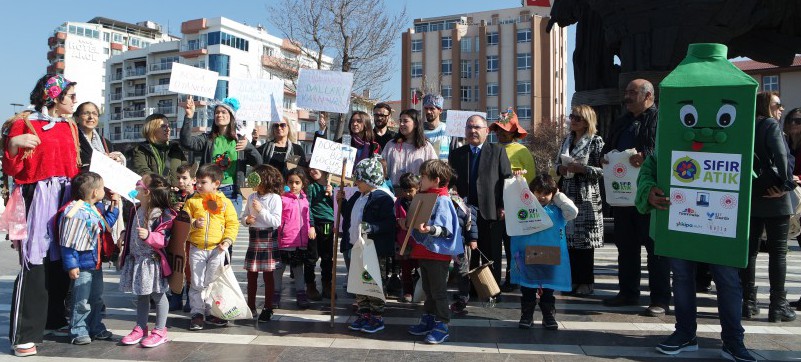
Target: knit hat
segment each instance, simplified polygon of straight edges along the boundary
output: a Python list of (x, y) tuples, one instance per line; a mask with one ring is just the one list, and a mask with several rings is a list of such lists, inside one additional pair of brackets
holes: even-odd
[(232, 118), (236, 119), (236, 112), (240, 108), (240, 104), (237, 98), (229, 97), (222, 100), (223, 101), (219, 101), (214, 104), (215, 108), (218, 106), (226, 109), (230, 113)]
[(527, 136), (527, 132), (519, 124), (517, 115), (513, 111), (512, 107), (508, 107), (506, 111), (502, 113), (500, 119), (489, 126), (489, 130), (496, 132), (500, 129), (513, 133), (517, 133), (516, 138), (523, 138)]
[(384, 182), (384, 177), (383, 168), (378, 157), (369, 157), (371, 158), (366, 158), (356, 164), (353, 173), (353, 175), (356, 180), (362, 181), (376, 188), (380, 187)]
[(441, 110), (443, 109), (444, 101), (443, 97), (441, 95), (429, 94), (431, 93), (424, 95), (423, 102), (423, 107), (435, 107)]

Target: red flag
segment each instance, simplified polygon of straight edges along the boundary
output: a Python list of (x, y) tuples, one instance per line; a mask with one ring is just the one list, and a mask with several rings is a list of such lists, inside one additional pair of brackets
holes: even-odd
[(527, 5), (525, 6), (532, 6), (547, 7), (551, 7), (551, 1), (549, 0), (526, 0), (525, 4)]
[(416, 105), (419, 103), (418, 92), (414, 91), (413, 90), (412, 102), (415, 106)]

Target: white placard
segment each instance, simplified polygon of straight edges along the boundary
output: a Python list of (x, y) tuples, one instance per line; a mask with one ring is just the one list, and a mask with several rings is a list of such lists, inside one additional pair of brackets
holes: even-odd
[[(315, 142), (313, 151), (309, 165), (310, 168), (315, 168), (329, 173), (335, 175), (341, 176), (343, 156), (342, 153), (343, 144), (318, 137)], [(346, 170), (346, 179), (351, 177), (356, 155), (356, 149), (350, 146), (345, 146), (348, 151)]]
[(738, 201), (738, 191), (725, 192), (673, 187), (670, 192), (671, 205), (669, 206), (668, 229), (676, 231), (732, 238), (736, 237), (737, 227)]
[(311, 110), (332, 112), (339, 113), (348, 113), (353, 82), (353, 74), (345, 72), (331, 71), (308, 69), (300, 69), (297, 86), (297, 94), (296, 99), (297, 107)]
[(100, 152), (93, 152), (90, 167), (90, 171), (99, 174), (103, 179), (105, 187), (118, 194), (122, 197), (132, 202), (136, 203), (135, 197), (130, 194), (135, 190), (137, 181), (141, 180), (142, 177)]
[(283, 108), (284, 84), (282, 80), (260, 79), (231, 78), (229, 82), (229, 97), (233, 97), (239, 100), (240, 107), (236, 115), (237, 120), (241, 119), (249, 121), (248, 123), (260, 121), (273, 122), (280, 122), (284, 112)]
[(474, 115), (480, 115), (486, 119), (487, 114), (483, 112), (465, 111), (457, 110), (446, 110), (446, 132), (448, 136), (457, 137), (465, 137), (465, 130), (467, 119)]
[[(740, 178), (742, 171), (742, 154), (707, 153), (702, 152), (672, 151), (671, 160), (671, 173), (670, 184), (674, 186), (736, 191), (740, 190)], [(751, 176), (749, 169), (747, 175)]]
[(178, 63), (173, 63), (170, 79), (169, 87), (169, 91), (177, 93), (185, 94), (209, 98), (214, 98), (216, 88), (218, 79), (218, 73), (213, 71), (198, 68), (191, 66)]

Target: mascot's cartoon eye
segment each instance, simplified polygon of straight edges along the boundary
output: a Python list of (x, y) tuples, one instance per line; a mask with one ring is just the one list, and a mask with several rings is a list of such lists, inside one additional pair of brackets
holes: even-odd
[(696, 108), (690, 104), (685, 104), (680, 110), (680, 119), (682, 124), (686, 127), (692, 127), (696, 125), (698, 121), (698, 114)]
[(725, 128), (731, 126), (735, 122), (736, 116), (736, 109), (733, 105), (729, 104), (722, 105), (717, 114), (716, 120), (718, 125)]

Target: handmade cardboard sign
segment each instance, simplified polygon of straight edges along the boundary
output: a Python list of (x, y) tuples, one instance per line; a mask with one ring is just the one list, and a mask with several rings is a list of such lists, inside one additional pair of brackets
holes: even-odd
[(356, 149), (350, 146), (344, 146), (340, 143), (334, 142), (320, 137), (315, 140), (314, 148), (309, 165), (310, 168), (315, 168), (329, 173), (335, 175), (341, 175), (342, 171), (343, 153), (343, 147), (347, 150), (346, 178), (352, 177), (351, 176), (356, 156)]
[(332, 112), (337, 113), (348, 113), (350, 109), (350, 100), (353, 81), (353, 74), (346, 72), (306, 69), (301, 68), (299, 72), (296, 96), (297, 107), (311, 110)]
[(260, 121), (265, 122), (280, 122), (283, 115), (284, 84), (283, 81), (275, 79), (258, 79), (230, 78), (228, 96), (236, 98), (240, 101), (240, 107), (236, 115), (237, 120), (242, 119), (254, 122)]
[(527, 246), (525, 250), (525, 264), (528, 265), (536, 264), (543, 265), (560, 265), (561, 254), (560, 253), (560, 247), (556, 246)]
[(182, 294), (184, 285), (185, 269), (188, 263), (187, 257), (185, 253), (185, 246), (190, 230), (191, 218), (187, 212), (181, 210), (173, 221), (173, 226), (170, 233), (170, 240), (166, 250), (167, 260), (173, 273), (168, 278), (168, 282), (171, 291), (175, 294)]
[(446, 132), (448, 136), (457, 137), (465, 137), (465, 128), (468, 118), (474, 115), (480, 115), (486, 119), (487, 115), (486, 112), (463, 111), (459, 110), (446, 110)]
[(178, 63), (173, 63), (168, 90), (172, 92), (210, 98), (214, 98), (218, 79), (219, 77), (218, 73), (213, 71), (202, 69), (187, 65)]
[(427, 223), (431, 217), (432, 212), (437, 199), (437, 194), (429, 193), (417, 193), (410, 204), (408, 211), (409, 216), (406, 220), (406, 224), (407, 229), (411, 229), (423, 223)]
[(686, 57), (660, 84), (659, 119), (657, 130), (656, 167), (657, 185), (672, 202), (667, 211), (656, 210), (652, 220), (651, 232), (655, 241), (655, 251), (657, 255), (743, 268), (747, 262), (750, 208), (751, 177), (755, 122), (755, 99), (758, 83), (727, 60), (727, 46), (719, 44), (691, 44)]
[(139, 201), (135, 199), (136, 193), (136, 184), (142, 177), (107, 156), (101, 152), (93, 152), (90, 167), (90, 171), (97, 173), (103, 177), (104, 186), (114, 192), (120, 194), (120, 196), (134, 203)]

